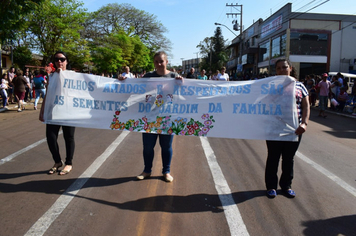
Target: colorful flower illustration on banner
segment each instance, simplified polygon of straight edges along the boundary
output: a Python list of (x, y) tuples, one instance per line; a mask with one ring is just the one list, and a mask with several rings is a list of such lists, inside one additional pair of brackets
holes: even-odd
[(171, 121), (171, 115), (165, 116), (157, 116), (155, 120), (150, 120), (145, 116), (140, 119), (136, 120), (130, 119), (124, 123), (119, 120), (120, 111), (116, 111), (113, 119), (109, 127), (113, 130), (124, 130), (140, 132), (153, 133), (161, 134), (178, 135), (206, 136), (210, 130), (214, 127), (213, 124), (215, 121), (213, 117), (208, 114), (202, 114), (202, 121), (191, 119), (178, 117), (177, 119)]
[(163, 96), (160, 94), (159, 93), (156, 97), (155, 103), (157, 107), (159, 107), (163, 105), (164, 103)]

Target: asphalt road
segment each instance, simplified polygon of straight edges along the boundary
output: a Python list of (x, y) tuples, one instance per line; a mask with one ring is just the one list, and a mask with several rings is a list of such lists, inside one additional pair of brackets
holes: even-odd
[[(317, 236), (356, 235), (356, 119), (330, 114), (326, 119), (317, 117), (317, 113), (313, 109), (307, 132), (303, 137), (295, 162), (295, 177), (292, 185), (298, 197), (290, 199), (280, 194), (273, 200), (265, 196), (264, 171), (267, 152), (265, 142), (261, 140), (253, 140), (183, 137), (175, 136), (173, 144), (174, 154), (171, 169), (174, 180), (171, 184), (164, 182), (161, 177), (160, 150), (157, 146), (152, 178), (137, 182), (135, 176), (141, 173), (143, 169), (141, 134), (117, 131), (76, 128), (76, 147), (72, 172), (64, 176), (46, 174), (53, 163), (45, 138), (45, 125), (38, 121), (38, 110), (25, 110), (19, 114), (15, 109), (0, 114), (0, 236), (35, 235), (101, 235), (105, 236), (158, 235), (215, 235), (298, 235)], [(63, 136), (58, 138), (63, 157), (65, 153)]]

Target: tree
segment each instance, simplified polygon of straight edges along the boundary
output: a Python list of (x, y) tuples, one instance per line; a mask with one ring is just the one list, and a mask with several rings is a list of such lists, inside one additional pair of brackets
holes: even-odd
[(38, 51), (43, 54), (43, 64), (44, 64), (50, 61), (52, 55), (59, 50), (65, 51), (68, 55), (72, 63), (75, 62), (71, 67), (83, 67), (84, 63), (89, 60), (89, 53), (86, 41), (80, 37), (80, 32), (83, 28), (82, 24), (83, 24), (87, 16), (85, 9), (81, 8), (84, 4), (75, 0), (44, 0), (42, 4), (35, 7), (33, 13), (27, 17), (27, 28), (25, 37), (23, 39), (33, 50)]
[(97, 40), (90, 45), (93, 61), (98, 72), (115, 73), (121, 70), (125, 66), (130, 66), (133, 71), (143, 69), (152, 69), (152, 60), (148, 49), (140, 40), (137, 36), (132, 37), (128, 36), (125, 32), (121, 31), (117, 33), (112, 33)]
[(2, 0), (1, 4), (0, 13), (0, 43), (8, 40), (12, 40), (16, 39), (16, 31), (22, 29), (24, 25), (24, 21), (21, 19), (25, 16), (44, 1), (45, 0), (31, 0), (33, 1), (27, 0)]
[(226, 43), (221, 32), (221, 28), (219, 27), (218, 26), (214, 33), (214, 37), (207, 37), (196, 47), (200, 49), (200, 53), (202, 56), (202, 62), (200, 63), (200, 67), (209, 70), (213, 71), (220, 70), (220, 68), (224, 66), (228, 60), (228, 53), (225, 45)]
[(197, 48), (199, 48), (201, 57), (202, 57), (202, 63), (201, 61), (200, 66), (201, 68), (205, 68), (208, 70), (213, 70), (212, 56), (213, 52), (213, 47), (214, 37), (206, 37), (203, 41), (202, 40), (198, 46), (197, 44)]
[(16, 63), (17, 67), (21, 68), (21, 69), (25, 67), (25, 65), (30, 64), (32, 60), (32, 52), (27, 48), (29, 47), (23, 46), (19, 46), (18, 48), (17, 46), (13, 52), (13, 58)]
[(85, 23), (85, 28), (84, 35), (87, 40), (95, 41), (97, 39), (112, 33), (116, 33), (122, 30), (129, 36), (138, 36), (140, 39), (148, 48), (152, 52), (159, 50), (164, 50), (169, 51), (171, 48), (171, 43), (164, 35), (168, 30), (163, 26), (161, 22), (157, 21), (156, 16), (135, 8), (128, 3), (120, 4), (115, 3), (113, 4), (109, 4), (90, 14)]
[(222, 34), (221, 29), (220, 27), (217, 27), (214, 33), (213, 44), (213, 49), (212, 62), (218, 67), (215, 69), (219, 69), (225, 65), (228, 60), (228, 58), (225, 44), (226, 42)]

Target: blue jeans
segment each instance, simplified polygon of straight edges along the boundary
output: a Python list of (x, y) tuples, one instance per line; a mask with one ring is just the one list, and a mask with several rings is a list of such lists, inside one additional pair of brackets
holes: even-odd
[(325, 111), (327, 107), (328, 103), (328, 96), (319, 96), (319, 108), (321, 111)]
[(3, 103), (3, 107), (7, 106), (7, 104), (8, 98), (7, 93), (5, 89), (0, 89), (0, 94), (2, 98)]
[(43, 99), (46, 93), (46, 89), (35, 89), (36, 96), (34, 106), (37, 107), (37, 104), (39, 100), (40, 96), (41, 94)]
[(172, 158), (173, 151), (172, 149), (173, 135), (163, 135), (159, 134), (143, 133), (142, 136), (143, 144), (143, 148), (144, 166), (145, 164), (144, 171), (146, 173), (151, 173), (152, 165), (154, 157), (154, 148), (156, 144), (157, 139), (159, 136), (159, 141), (161, 148), (162, 162), (163, 168), (162, 170), (162, 174), (165, 174), (170, 173), (170, 166)]

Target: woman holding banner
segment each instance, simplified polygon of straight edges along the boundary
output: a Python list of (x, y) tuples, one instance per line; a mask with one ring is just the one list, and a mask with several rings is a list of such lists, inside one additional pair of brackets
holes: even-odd
[[(161, 147), (162, 163), (163, 167), (162, 169), (163, 179), (167, 182), (172, 182), (173, 178), (170, 173), (170, 166), (172, 158), (173, 151), (172, 149), (173, 135), (168, 135), (149, 133), (142, 133), (143, 147), (144, 169), (141, 174), (137, 176), (137, 180), (142, 180), (150, 177), (151, 175), (153, 159), (154, 159), (154, 148), (156, 144), (157, 139), (159, 136), (159, 142)], [(176, 72), (172, 72), (167, 69), (168, 60), (166, 52), (160, 51), (154, 55), (154, 65), (156, 70), (152, 72), (147, 73), (143, 76), (144, 78), (157, 77), (174, 78), (183, 81), (183, 77), (179, 76)], [(123, 80), (127, 78), (121, 76), (118, 80)]]
[[(53, 174), (59, 171), (58, 169), (64, 165), (63, 161), (61, 160), (58, 143), (57, 142), (59, 131), (61, 126), (59, 125), (46, 124), (46, 131), (47, 143), (55, 163), (52, 168), (48, 172), (48, 174)], [(75, 146), (74, 135), (75, 131), (75, 127), (62, 126), (66, 149), (66, 159), (64, 168), (59, 172), (59, 175), (65, 175), (69, 173), (72, 169), (72, 161), (74, 153)], [(56, 71), (53, 73), (58, 73), (67, 69), (68, 64), (68, 60), (67, 55), (63, 52), (59, 51), (54, 54), (54, 66)], [(44, 122), (43, 116), (45, 104), (46, 96), (44, 97), (42, 105), (39, 119)], [(52, 76), (50, 76), (47, 82), (47, 86), (48, 85)]]
[[(265, 182), (267, 190), (267, 196), (272, 199), (278, 195), (276, 191), (278, 182), (278, 178), (277, 174), (280, 157), (282, 155), (282, 173), (279, 184), (283, 192), (287, 197), (294, 198), (296, 194), (291, 188), (293, 176), (294, 157), (300, 143), (303, 134), (306, 130), (309, 119), (310, 109), (308, 96), (308, 92), (304, 85), (300, 82), (296, 80), (295, 91), (299, 125), (295, 132), (298, 137), (298, 142), (284, 141), (272, 141), (268, 140), (266, 141), (268, 152), (265, 173)], [(290, 62), (285, 59), (278, 59), (275, 65), (277, 75), (286, 75), (297, 78), (296, 74)]]

